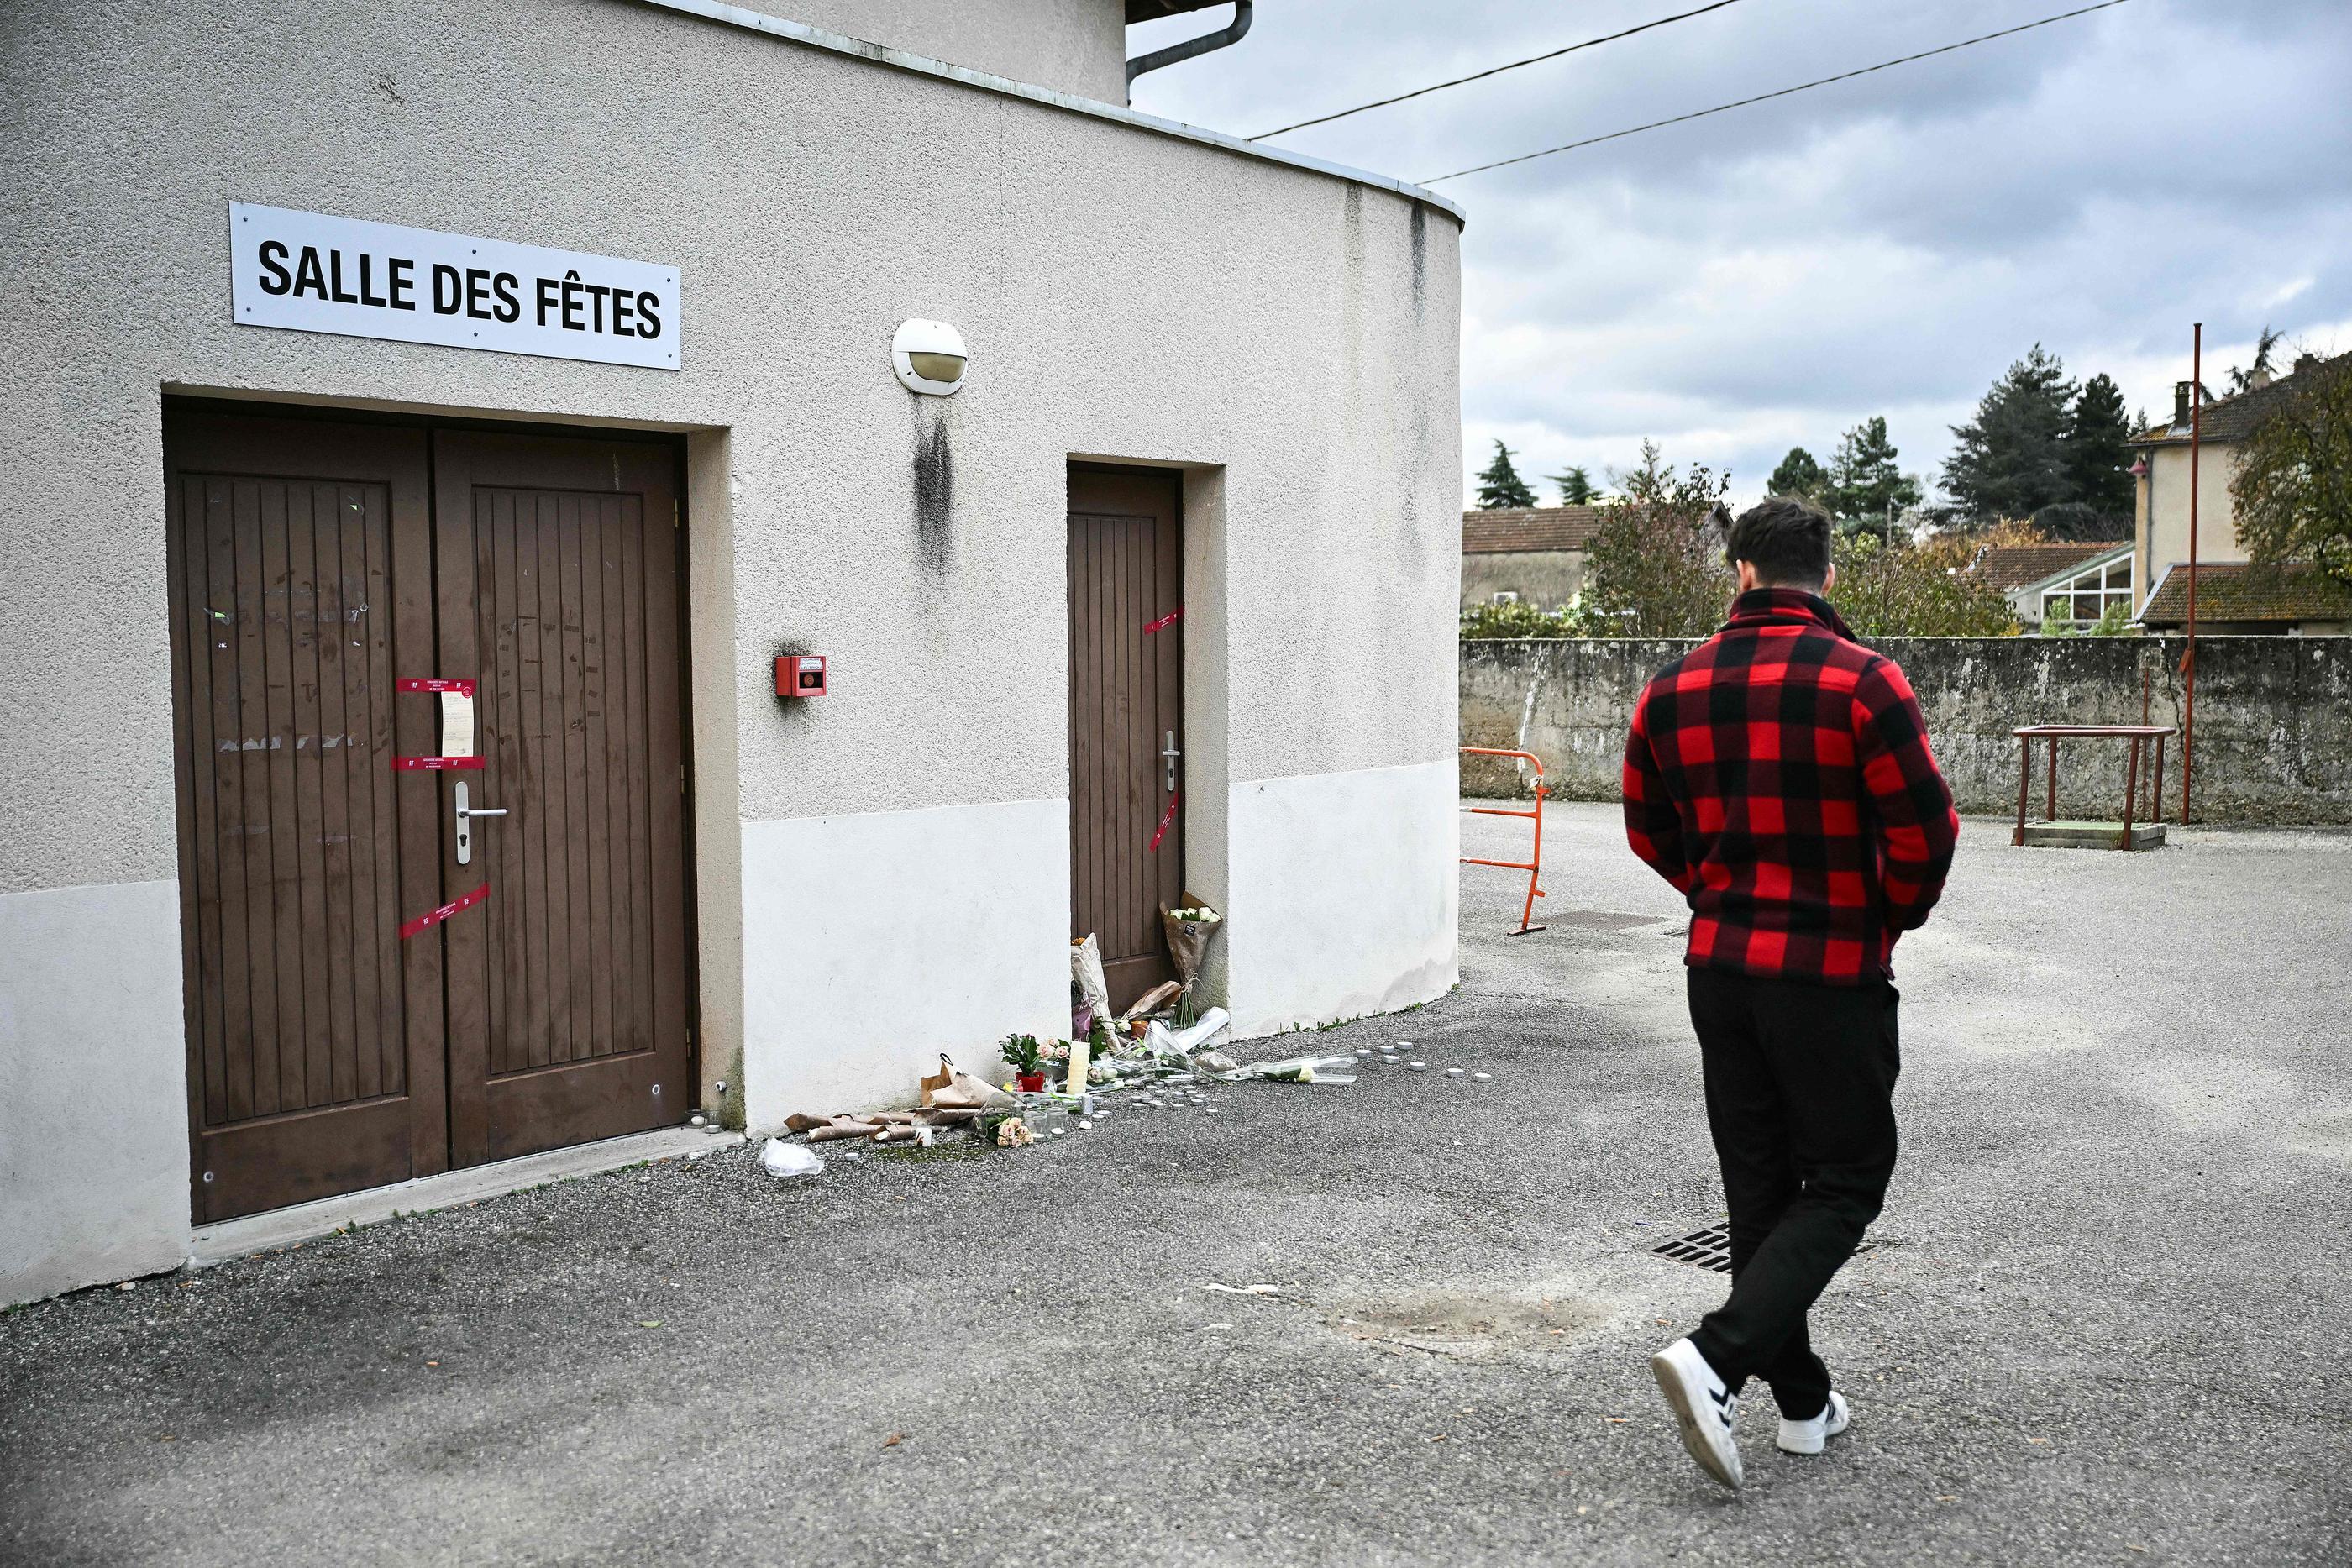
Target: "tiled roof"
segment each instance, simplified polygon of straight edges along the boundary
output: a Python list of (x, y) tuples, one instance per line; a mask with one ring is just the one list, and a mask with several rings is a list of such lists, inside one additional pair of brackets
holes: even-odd
[(1464, 514), (1463, 552), (1466, 554), (1584, 550), (1601, 521), (1601, 508), (1591, 506), (1563, 506), (1551, 507), (1481, 509)]
[[(2316, 566), (2239, 563), (2200, 563), (2197, 571), (2199, 622), (2292, 622), (2352, 621), (2352, 587), (2325, 574)], [(2144, 624), (2166, 626), (2186, 624), (2189, 573), (2185, 563), (2174, 563), (2166, 569), (2138, 617)]]
[(2126, 541), (2102, 542), (2066, 541), (2003, 546), (1987, 546), (1979, 550), (1964, 573), (2002, 592), (2045, 580), (2121, 548)]
[[(2278, 377), (2265, 386), (2205, 403), (2199, 416), (2201, 441), (2226, 444), (2245, 440), (2263, 419), (2307, 384), (2299, 378), (2336, 361), (2324, 359), (2316, 365), (2301, 372)], [(2187, 444), (2190, 438), (2190, 424), (2184, 423), (2155, 426), (2134, 440), (2136, 445)]]

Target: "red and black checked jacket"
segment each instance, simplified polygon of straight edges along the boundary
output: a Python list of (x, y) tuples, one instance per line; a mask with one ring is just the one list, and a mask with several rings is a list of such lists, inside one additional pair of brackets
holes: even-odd
[(1813, 593), (1762, 587), (1738, 595), (1727, 623), (1714, 637), (1656, 674), (1638, 702), (1625, 755), (1622, 784), (1628, 838), (1633, 852), (1685, 895), (1693, 913), (1685, 963), (1769, 977), (1851, 986), (1890, 976), (1896, 936), (1922, 925), (1941, 891), (1956, 845), (1958, 821), (1913, 692), (1895, 663), (1855, 643), (1835, 611)]

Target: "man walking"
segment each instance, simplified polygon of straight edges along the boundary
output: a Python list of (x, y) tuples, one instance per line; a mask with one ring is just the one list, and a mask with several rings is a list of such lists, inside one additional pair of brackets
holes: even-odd
[(1692, 912), (1685, 961), (1689, 1008), (1701, 1051), (1706, 1110), (1728, 1205), (1733, 1284), (1728, 1301), (1650, 1363), (1692, 1456), (1713, 1479), (1737, 1489), (1743, 1479), (1735, 1427), (1739, 1393), (1750, 1375), (1765, 1379), (1780, 1411), (1780, 1448), (1817, 1455), (1852, 1414), (1810, 1343), (1806, 1313), (1880, 1211), (1897, 1147), (1891, 1097), (1900, 1064), (1891, 956), (1897, 936), (1924, 923), (1949, 868), (1958, 825), (1912, 691), (1895, 664), (1858, 645), (1822, 595), (1832, 582), (1829, 517), (1811, 506), (1776, 498), (1750, 509), (1729, 527), (1727, 550), (1741, 589), (1726, 626), (1651, 680), (1635, 710), (1622, 776), (1628, 839), (1635, 853), (1685, 894)]

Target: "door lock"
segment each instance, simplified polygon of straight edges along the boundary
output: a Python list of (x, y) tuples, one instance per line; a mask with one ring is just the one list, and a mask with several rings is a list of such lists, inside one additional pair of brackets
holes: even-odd
[(1165, 760), (1165, 787), (1169, 792), (1173, 793), (1177, 788), (1176, 774), (1177, 765), (1181, 754), (1176, 744), (1176, 737), (1171, 729), (1166, 732), (1165, 748), (1162, 754)]
[(469, 791), (467, 783), (460, 781), (454, 785), (455, 842), (457, 862), (462, 866), (470, 862), (471, 837), (470, 821), (475, 818), (501, 817), (507, 814), (507, 809), (474, 809), (469, 807)]

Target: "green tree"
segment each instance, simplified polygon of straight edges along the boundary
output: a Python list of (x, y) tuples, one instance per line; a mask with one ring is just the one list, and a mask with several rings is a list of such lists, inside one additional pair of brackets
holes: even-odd
[(1769, 496), (1797, 498), (1820, 504), (1828, 488), (1829, 476), (1817, 460), (1802, 446), (1790, 449), (1768, 478), (1766, 488)]
[(2134, 433), (2118, 386), (2103, 372), (2090, 377), (2083, 385), (2071, 412), (2064, 448), (2064, 467), (2071, 501), (2091, 507), (2103, 516), (2121, 520), (2124, 531), (2108, 537), (2125, 537), (2135, 507), (2135, 482), (2128, 470), (2133, 456), (2128, 444)]
[(2252, 365), (2242, 369), (2234, 366), (2227, 372), (2232, 395), (2252, 390), (2258, 379), (2273, 371), (2273, 351), (2283, 334), (2266, 324), (2260, 335)]
[(1663, 461), (1654, 443), (1643, 441), (1639, 468), (1610, 476), (1618, 495), (1603, 505), (1602, 517), (1591, 541), (1580, 609), (1594, 635), (1669, 637), (1705, 635), (1722, 622), (1737, 580), (1724, 556), (1725, 538), (1719, 507), (1730, 480), (1697, 465), (1683, 475)]
[(1974, 420), (1951, 429), (1957, 444), (1944, 468), (1943, 484), (1961, 517), (1977, 524), (2030, 516), (2045, 506), (2071, 499), (2065, 448), (2077, 388), (2066, 377), (2063, 362), (2036, 343), (2024, 360), (2013, 363), (1979, 402)]
[(2254, 560), (2266, 563), (2312, 562), (2339, 580), (2352, 585), (2352, 354), (2345, 354), (2299, 371), (2285, 384), (2293, 389), (2254, 428), (2241, 447), (2239, 464), (2231, 484), (2238, 536)]
[(1979, 580), (1962, 576), (1959, 569), (1975, 551), (1975, 541), (1944, 536), (1916, 545), (1904, 538), (1887, 539), (1865, 531), (1841, 535), (1832, 547), (1837, 573), (1827, 597), (1859, 639), (1895, 636), (2014, 636), (2021, 628), (2003, 594)]
[(1583, 466), (1571, 466), (1560, 474), (1550, 476), (1550, 481), (1559, 488), (1561, 504), (1573, 506), (1592, 505), (1598, 498), (1599, 494), (1592, 486), (1588, 471)]
[(1846, 531), (1864, 531), (1892, 538), (1898, 515), (1919, 503), (1923, 493), (1917, 480), (1900, 472), (1898, 452), (1889, 437), (1885, 416), (1874, 416), (1845, 433), (1832, 464), (1823, 503)]
[(1537, 497), (1517, 473), (1512, 462), (1512, 453), (1500, 439), (1496, 439), (1494, 459), (1479, 476), (1478, 507), (1482, 509), (1517, 508), (1531, 507), (1537, 505)]

